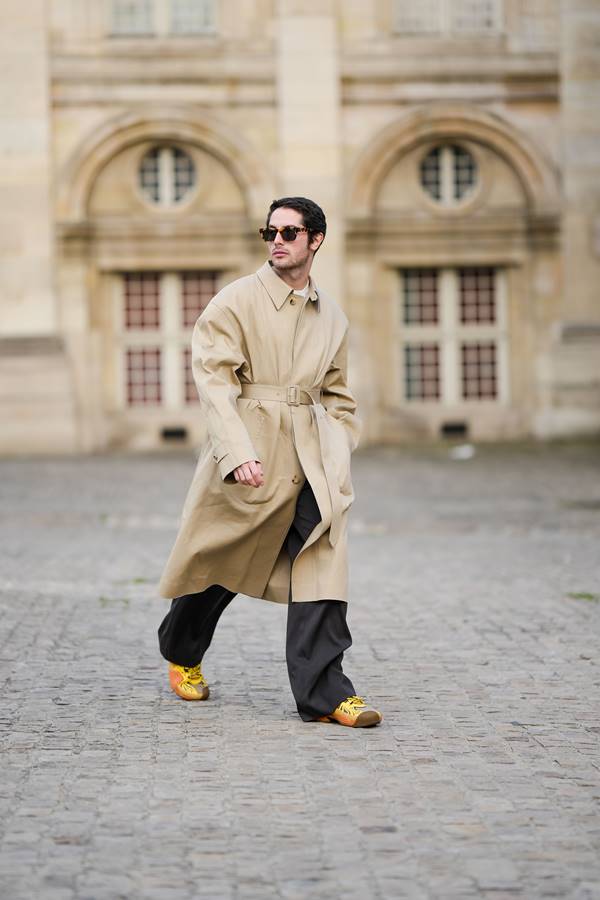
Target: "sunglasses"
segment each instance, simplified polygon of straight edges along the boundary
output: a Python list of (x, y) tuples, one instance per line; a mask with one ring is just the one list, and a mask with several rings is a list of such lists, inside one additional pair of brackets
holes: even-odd
[(275, 240), (277, 233), (280, 233), (283, 240), (287, 242), (290, 242), (295, 240), (298, 233), (306, 232), (309, 230), (305, 227), (295, 226), (285, 226), (280, 228), (270, 227), (260, 228), (259, 231), (263, 240), (267, 242), (271, 242)]

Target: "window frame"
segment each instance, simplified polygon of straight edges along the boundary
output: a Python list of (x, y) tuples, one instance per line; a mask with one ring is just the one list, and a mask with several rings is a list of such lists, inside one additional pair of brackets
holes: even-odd
[[(172, 270), (132, 267), (113, 272), (112, 309), (114, 328), (113, 358), (115, 367), (114, 404), (119, 413), (155, 415), (159, 413), (179, 413), (194, 406), (196, 401), (186, 400), (185, 373), (183, 360), (184, 350), (190, 346), (194, 326), (184, 325), (183, 280), (186, 275), (208, 275), (214, 279), (215, 294), (222, 284), (223, 271), (215, 268), (180, 268)], [(126, 352), (134, 349), (160, 349), (161, 369), (161, 403), (128, 403)], [(141, 327), (127, 327), (125, 319), (125, 275), (157, 274), (159, 284), (159, 326), (155, 328)]]
[[(412, 410), (464, 410), (489, 404), (495, 408), (508, 406), (510, 400), (509, 381), (509, 347), (507, 293), (507, 273), (504, 267), (485, 262), (466, 262), (451, 266), (435, 266), (419, 263), (413, 265), (405, 264), (397, 268), (397, 289), (394, 303), (396, 378), (395, 393), (401, 407)], [(494, 323), (460, 323), (460, 292), (459, 269), (489, 268), (493, 270), (494, 283), (495, 319)], [(468, 398), (462, 396), (462, 345), (470, 343), (484, 343), (492, 340), (496, 347), (496, 375), (497, 395), (493, 398)], [(438, 271), (438, 320), (436, 324), (404, 323), (404, 279), (406, 270), (433, 268)], [(440, 399), (408, 397), (404, 364), (406, 345), (437, 343), (439, 350)]]
[(117, 9), (120, 2), (126, 2), (126, 0), (106, 0), (107, 34), (110, 38), (125, 39), (188, 39), (209, 36), (215, 36), (218, 32), (218, 26), (219, 4), (214, 0), (195, 0), (196, 3), (202, 3), (209, 14), (205, 17), (211, 22), (200, 29), (186, 30), (174, 30), (174, 4), (177, 0), (146, 0), (150, 5), (150, 31), (124, 30), (115, 28), (115, 22), (118, 17)]
[[(415, 158), (416, 168), (416, 180), (422, 196), (430, 208), (438, 212), (451, 214), (464, 212), (465, 209), (480, 202), (483, 195), (484, 182), (483, 173), (484, 162), (482, 158), (478, 147), (470, 142), (456, 138), (442, 138), (426, 144)], [(448, 186), (454, 184), (455, 172), (453, 147), (461, 149), (474, 160), (475, 179), (471, 188), (463, 197), (448, 199), (447, 194)], [(436, 149), (441, 151), (440, 165), (440, 176), (441, 196), (439, 200), (431, 195), (422, 182), (421, 171), (424, 160)]]
[(458, 15), (458, 9), (461, 3), (466, 5), (470, 0), (423, 0), (423, 7), (427, 2), (433, 9), (431, 16), (431, 25), (406, 30), (402, 23), (403, 6), (415, 7), (413, 0), (392, 0), (391, 23), (392, 32), (398, 37), (437, 39), (499, 38), (505, 34), (506, 13), (504, 0), (492, 0), (494, 24), (490, 29), (464, 29), (456, 28), (454, 24)]
[[(108, 35), (112, 38), (150, 38), (154, 36), (154, 32), (153, 27), (155, 23), (155, 0), (139, 0), (137, 1), (149, 7), (148, 21), (149, 25), (148, 29), (129, 29), (117, 28), (116, 24), (120, 16), (119, 9), (119, 4), (124, 2), (124, 0), (106, 0), (107, 29)], [(136, 2), (136, 0), (129, 0), (129, 2)]]
[[(136, 163), (135, 183), (137, 193), (146, 207), (155, 212), (176, 212), (185, 208), (195, 200), (199, 187), (200, 174), (197, 163), (191, 148), (170, 142), (155, 141), (151, 146), (145, 146), (138, 155)], [(194, 175), (194, 182), (180, 200), (175, 200), (175, 178), (176, 174), (175, 155), (176, 151), (183, 153), (189, 158), (192, 164)], [(141, 169), (143, 162), (148, 154), (158, 150), (158, 182), (159, 200), (155, 201), (150, 198), (141, 181)]]

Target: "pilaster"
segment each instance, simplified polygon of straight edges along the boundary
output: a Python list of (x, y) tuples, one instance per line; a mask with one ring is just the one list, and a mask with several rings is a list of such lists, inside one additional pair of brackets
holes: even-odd
[(341, 188), (341, 147), (338, 24), (333, 3), (290, 0), (280, 0), (279, 7), (276, 69), (277, 73), (279, 147), (279, 181), (283, 195), (302, 195), (314, 200), (325, 210), (328, 226), (327, 237), (315, 260), (314, 271), (316, 281), (343, 306), (343, 249), (344, 245)]

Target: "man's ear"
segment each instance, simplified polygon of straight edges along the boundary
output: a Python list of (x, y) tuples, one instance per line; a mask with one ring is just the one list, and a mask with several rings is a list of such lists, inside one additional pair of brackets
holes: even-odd
[(314, 233), (308, 246), (310, 250), (316, 251), (323, 241), (324, 239), (324, 234), (321, 232)]

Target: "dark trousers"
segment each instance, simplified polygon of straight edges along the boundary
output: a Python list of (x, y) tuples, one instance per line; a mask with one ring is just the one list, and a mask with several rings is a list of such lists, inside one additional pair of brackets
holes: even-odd
[[(351, 646), (352, 641), (346, 620), (347, 603), (335, 600), (323, 600), (293, 603), (290, 584), (286, 637), (286, 658), (290, 683), (300, 717), (306, 722), (332, 712), (342, 700), (355, 694), (354, 686), (342, 670), (343, 653)], [(215, 583), (201, 592), (174, 598), (169, 611), (158, 629), (160, 652), (165, 659), (180, 665), (191, 666), (201, 662), (210, 644), (219, 618), (236, 594)], [(294, 519), (286, 537), (286, 548), (292, 562), (315, 526), (320, 520), (320, 514), (310, 483), (306, 480), (298, 497)]]

